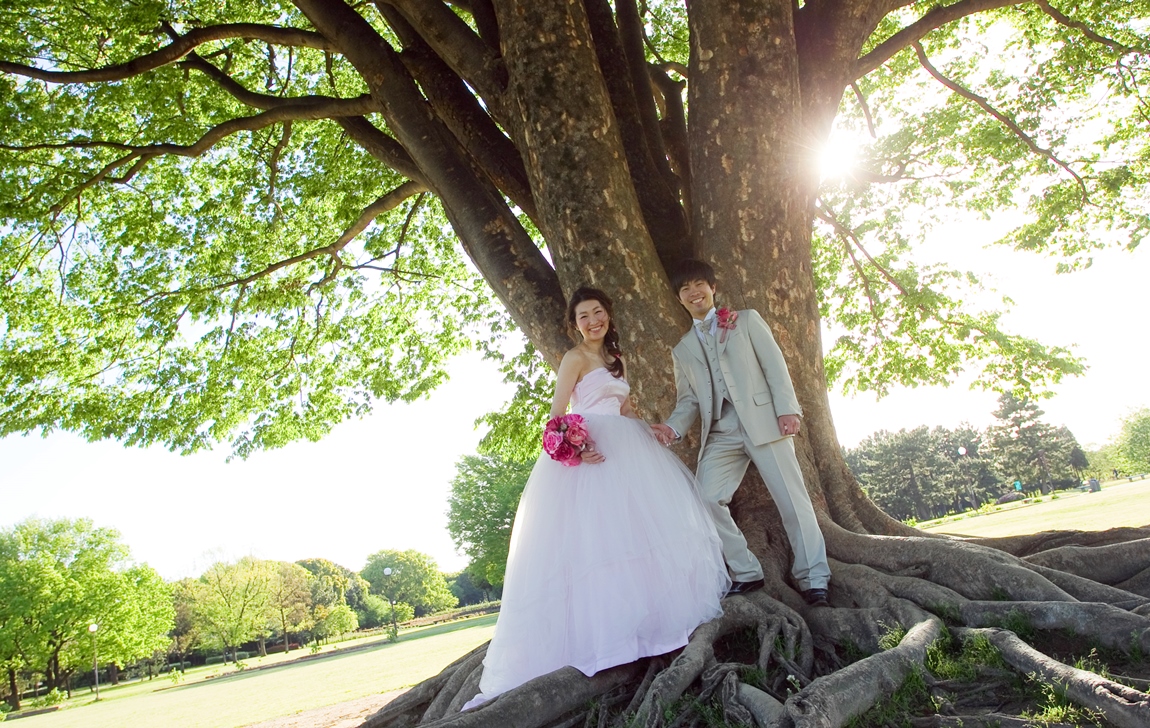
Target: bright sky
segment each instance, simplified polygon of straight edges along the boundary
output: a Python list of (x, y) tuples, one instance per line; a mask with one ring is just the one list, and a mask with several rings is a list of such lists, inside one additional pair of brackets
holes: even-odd
[[(472, 357), (455, 362), (452, 380), (423, 402), (382, 406), (368, 419), (343, 424), (321, 443), (303, 443), (225, 464), (226, 450), (183, 458), (161, 449), (127, 449), (114, 442), (88, 443), (67, 433), (0, 439), (0, 528), (31, 517), (90, 517), (99, 526), (118, 528), (136, 560), (147, 562), (168, 579), (199, 575), (212, 561), (249, 555), (278, 560), (324, 557), (358, 571), (371, 553), (385, 548), (414, 549), (431, 554), (446, 572), (466, 566), (446, 532), (446, 501), (456, 460), (473, 451), (481, 434), (472, 428), (475, 418), (500, 406), (511, 393), (492, 366)], [(1103, 443), (1117, 433), (1121, 417), (1150, 403), (1150, 329), (1147, 325), (1150, 253), (1113, 251), (1097, 256), (1094, 268), (1056, 277), (1052, 262), (1007, 252), (974, 250), (967, 257), (967, 267), (979, 272), (993, 271), (996, 287), (1018, 303), (1004, 325), (1050, 344), (1075, 345), (1091, 366), (1086, 375), (1058, 385), (1055, 397), (1042, 403), (1048, 423), (1067, 425), (1084, 446)], [(979, 428), (991, 424), (996, 395), (956, 387), (901, 390), (878, 402), (870, 395), (847, 398), (832, 394), (832, 409), (841, 442), (850, 447), (878, 429), (896, 430), (926, 424), (952, 427), (966, 420)]]

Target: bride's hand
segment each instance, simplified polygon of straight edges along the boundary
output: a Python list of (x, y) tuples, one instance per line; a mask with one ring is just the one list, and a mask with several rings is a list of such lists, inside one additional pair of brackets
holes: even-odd
[(594, 464), (604, 462), (605, 460), (604, 456), (594, 448), (593, 444), (589, 443), (586, 448), (582, 451), (580, 455), (583, 463)]

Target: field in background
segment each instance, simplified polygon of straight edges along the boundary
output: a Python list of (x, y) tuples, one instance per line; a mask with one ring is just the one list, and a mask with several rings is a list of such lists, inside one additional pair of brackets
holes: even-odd
[(996, 537), (1018, 535), (1050, 530), (1104, 530), (1117, 527), (1138, 527), (1150, 525), (1150, 478), (1132, 482), (1121, 480), (1108, 484), (1099, 492), (1062, 491), (1042, 497), (1040, 502), (1005, 504), (1000, 511), (985, 514), (952, 516), (918, 524), (920, 529), (946, 534), (976, 537)]
[[(150, 725), (171, 725), (183, 728), (233, 728), (413, 685), (431, 676), (491, 637), (497, 616), (493, 614), (402, 633), (398, 644), (381, 640), (352, 651), (343, 647), (320, 659), (292, 660), (272, 669), (255, 669), (267, 664), (251, 659), (248, 670), (197, 680), (197, 673), (211, 668), (189, 671), (188, 683), (166, 687), (167, 678), (101, 690), (101, 701), (95, 704), (87, 693), (76, 693), (72, 706), (60, 711), (23, 718), (18, 724), (22, 728), (121, 728)], [(307, 650), (291, 654), (295, 658)]]

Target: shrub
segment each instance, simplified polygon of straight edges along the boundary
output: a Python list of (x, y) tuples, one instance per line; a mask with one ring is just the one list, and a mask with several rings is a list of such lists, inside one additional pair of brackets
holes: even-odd
[(205, 665), (209, 665), (220, 664), (225, 661), (225, 657), (222, 655), (217, 655), (215, 656), (209, 656), (205, 661)]
[(48, 707), (58, 705), (64, 703), (67, 699), (67, 694), (56, 687), (34, 702), (34, 704), (38, 706)]

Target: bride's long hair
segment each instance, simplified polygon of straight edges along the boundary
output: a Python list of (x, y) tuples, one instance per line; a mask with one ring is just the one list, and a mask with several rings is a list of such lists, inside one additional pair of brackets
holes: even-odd
[(578, 304), (590, 300), (596, 301), (602, 305), (609, 318), (608, 330), (604, 338), (604, 343), (607, 353), (613, 357), (613, 361), (605, 367), (617, 378), (621, 378), (624, 373), (624, 367), (618, 332), (615, 325), (611, 299), (601, 290), (585, 286), (577, 289), (570, 298), (567, 309), (567, 323), (573, 339), (580, 341), (573, 335), (578, 331), (575, 320), (575, 309)]

